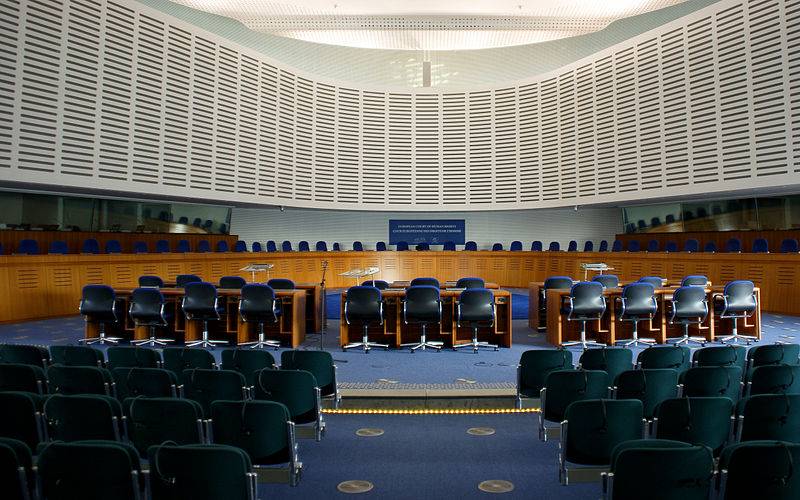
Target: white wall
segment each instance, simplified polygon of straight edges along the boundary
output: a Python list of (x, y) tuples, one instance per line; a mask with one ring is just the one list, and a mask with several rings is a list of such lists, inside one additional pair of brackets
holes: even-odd
[(308, 241), (312, 249), (317, 240), (325, 240), (330, 250), (333, 242), (339, 242), (344, 250), (350, 250), (354, 241), (362, 241), (365, 250), (374, 250), (377, 241), (389, 242), (389, 219), (464, 219), (466, 223), (466, 240), (476, 241), (480, 250), (489, 250), (494, 242), (501, 242), (506, 250), (514, 240), (522, 241), (524, 250), (529, 250), (532, 240), (542, 240), (545, 250), (551, 241), (559, 241), (564, 251), (570, 239), (578, 241), (581, 250), (585, 240), (593, 240), (596, 249), (600, 240), (613, 241), (615, 233), (622, 232), (621, 210), (614, 208), (545, 209), (539, 210), (470, 212), (367, 212), (295, 209), (286, 207), (284, 212), (277, 208), (261, 209), (234, 208), (232, 213), (231, 234), (236, 234), (250, 246), (255, 241), (274, 240), (279, 247), (283, 240), (291, 241), (295, 250), (302, 239)]

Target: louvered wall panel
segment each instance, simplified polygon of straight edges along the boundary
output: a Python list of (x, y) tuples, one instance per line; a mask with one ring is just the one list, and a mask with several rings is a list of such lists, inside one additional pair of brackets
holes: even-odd
[(527, 80), (477, 88), (447, 89), (370, 88), (309, 75), (132, 0), (105, 2), (32, 0), (20, 3), (0, 1), (0, 168), (8, 168), (8, 180), (30, 183), (175, 195), (202, 200), (333, 209), (350, 208), (395, 210), (540, 208), (614, 201), (627, 202), (702, 192), (776, 187), (797, 182), (800, 133), (800, 22), (796, 1), (760, 0), (719, 2), (556, 71)]

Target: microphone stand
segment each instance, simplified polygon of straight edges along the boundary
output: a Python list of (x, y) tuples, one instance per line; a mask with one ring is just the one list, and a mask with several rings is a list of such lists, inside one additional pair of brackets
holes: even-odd
[(323, 269), (321, 283), (321, 294), (322, 298), (321, 309), (321, 320), (320, 341), (320, 345), (319, 349), (323, 351), (323, 346), (324, 336), (326, 325), (326, 305), (327, 299), (325, 285), (325, 276), (328, 263), (326, 259), (323, 263)]

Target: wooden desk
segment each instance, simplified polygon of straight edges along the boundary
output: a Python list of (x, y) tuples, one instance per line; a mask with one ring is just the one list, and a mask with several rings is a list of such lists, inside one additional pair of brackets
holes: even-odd
[[(617, 340), (628, 339), (632, 337), (633, 326), (631, 322), (621, 320), (617, 312), (617, 299), (622, 293), (622, 288), (609, 288), (604, 290), (606, 301), (606, 311), (601, 319), (587, 322), (587, 339), (593, 339), (608, 345), (614, 345)], [(561, 346), (563, 341), (576, 340), (580, 339), (580, 322), (567, 320), (567, 315), (561, 313), (564, 298), (569, 296), (570, 289), (549, 289), (547, 295), (545, 326), (546, 332), (546, 340), (554, 346)], [(683, 333), (682, 325), (670, 324), (667, 304), (676, 288), (656, 289), (656, 296), (658, 307), (656, 314), (651, 322), (640, 321), (638, 333), (639, 338), (651, 338), (661, 344), (666, 343), (667, 338), (681, 337)], [(718, 337), (729, 335), (732, 330), (733, 320), (720, 318), (715, 315), (712, 297), (722, 292), (725, 287), (713, 286), (707, 289), (709, 312), (703, 324), (689, 326), (689, 336), (694, 337), (703, 337), (710, 343)], [(740, 334), (760, 338), (761, 324), (760, 289), (756, 288), (755, 293), (759, 305), (751, 318), (737, 320)], [(536, 318), (531, 321), (540, 325), (541, 316), (538, 312), (538, 286), (536, 286)]]
[[(403, 343), (417, 341), (422, 330), (419, 325), (406, 325), (403, 320), (402, 300), (406, 291), (399, 289), (381, 290), (384, 306), (384, 324), (372, 326), (367, 330), (371, 340), (392, 345), (396, 347)], [(448, 347), (472, 341), (472, 330), (467, 328), (458, 328), (456, 321), (457, 300), (461, 290), (442, 289), (440, 293), (442, 304), (442, 317), (440, 325), (428, 325), (426, 332), (427, 340), (442, 341)], [(492, 290), (495, 298), (495, 325), (491, 328), (482, 328), (478, 330), (479, 340), (493, 343), (503, 347), (511, 347), (512, 322), (510, 292), (498, 289)], [(341, 326), (340, 345), (343, 346), (353, 341), (360, 340), (363, 335), (361, 325), (347, 325), (344, 313), (346, 294), (341, 293)]]
[[(307, 290), (298, 288), (294, 290), (275, 290), (275, 296), (281, 299), (281, 318), (277, 324), (266, 323), (264, 330), (266, 339), (280, 340), (282, 344), (296, 347), (305, 341), (306, 325), (306, 302)], [(240, 289), (217, 289), (219, 300), (218, 305), (223, 308), (220, 321), (208, 321), (209, 337), (240, 343), (257, 340), (257, 324), (243, 322), (238, 312)], [(202, 333), (202, 321), (186, 321), (181, 306), (184, 290), (175, 288), (161, 288), (167, 304), (165, 310), (169, 314), (168, 325), (160, 335), (180, 339), (181, 333), (184, 341), (200, 340)], [(115, 292), (125, 313), (124, 321), (116, 325), (106, 324), (106, 336), (116, 336), (128, 339), (149, 339), (149, 327), (143, 326), (136, 327), (127, 313), (129, 309), (128, 302), (133, 288), (117, 288)], [(86, 322), (85, 338), (92, 338), (99, 336), (99, 324)]]

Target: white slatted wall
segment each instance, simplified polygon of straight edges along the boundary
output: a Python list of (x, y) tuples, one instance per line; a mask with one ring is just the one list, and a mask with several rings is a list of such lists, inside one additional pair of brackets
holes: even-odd
[(655, 198), (798, 184), (800, 121), (800, 1), (757, 0), (738, 2), (725, 0), (556, 72), (523, 82), (460, 90), (361, 88), (304, 74), (131, 0), (0, 1), (0, 177), (10, 181), (163, 195), (221, 202), (364, 210), (496, 210), (643, 201)]

